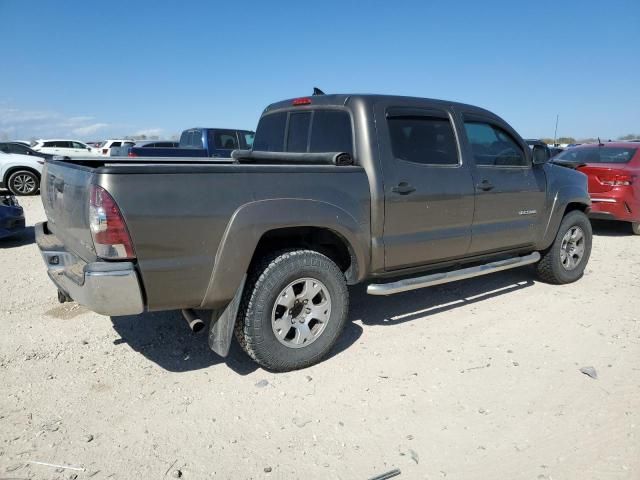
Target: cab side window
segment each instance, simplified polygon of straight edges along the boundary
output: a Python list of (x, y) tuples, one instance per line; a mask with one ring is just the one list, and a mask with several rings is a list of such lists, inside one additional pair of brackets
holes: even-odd
[(424, 116), (407, 116), (405, 117), (390, 117), (388, 121), (392, 149), (395, 158), (414, 163), (430, 165), (450, 166), (459, 164), (459, 159), (455, 136), (449, 119)]
[(472, 149), (476, 165), (481, 167), (483, 166), (496, 167), (524, 167), (528, 166), (528, 161), (518, 142), (509, 134), (501, 128), (488, 123), (483, 122), (465, 121), (464, 125), (467, 137)]

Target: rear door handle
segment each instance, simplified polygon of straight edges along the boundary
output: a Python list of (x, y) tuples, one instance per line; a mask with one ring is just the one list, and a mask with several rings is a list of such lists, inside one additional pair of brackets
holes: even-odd
[(479, 190), (485, 191), (489, 191), (493, 189), (494, 187), (493, 183), (492, 185), (488, 180), (484, 180), (475, 187)]
[(397, 193), (402, 195), (406, 195), (411, 193), (415, 191), (415, 187), (414, 187), (410, 185), (406, 182), (400, 182), (398, 185), (392, 188), (392, 192)]

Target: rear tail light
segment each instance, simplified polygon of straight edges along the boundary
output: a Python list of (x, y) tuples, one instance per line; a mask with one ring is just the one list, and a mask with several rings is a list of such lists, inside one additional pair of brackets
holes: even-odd
[(91, 185), (90, 194), (90, 204), (89, 213), (90, 227), (97, 256), (106, 259), (114, 260), (129, 259), (135, 258), (135, 254), (130, 236), (124, 220), (119, 208), (115, 201), (107, 191), (101, 187), (96, 185)]
[(611, 186), (628, 186), (633, 184), (633, 176), (625, 174), (606, 174), (602, 175), (597, 176), (599, 182), (604, 185)]
[(136, 157), (139, 156), (135, 153), (131, 151), (129, 151), (128, 154), (129, 157)]
[(108, 153), (108, 149), (104, 148), (102, 150), (102, 154), (106, 155)]

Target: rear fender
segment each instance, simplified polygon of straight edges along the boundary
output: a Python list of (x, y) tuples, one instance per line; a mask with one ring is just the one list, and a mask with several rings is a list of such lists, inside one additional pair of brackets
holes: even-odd
[(200, 308), (217, 309), (226, 306), (236, 293), (249, 267), (257, 245), (264, 234), (273, 230), (292, 227), (316, 227), (332, 230), (344, 239), (348, 245), (355, 265), (352, 281), (359, 281), (367, 270), (366, 261), (368, 253), (369, 224), (359, 224), (351, 214), (341, 208), (329, 203), (310, 199), (268, 199), (245, 204), (235, 211), (224, 233), (216, 254), (214, 266), (206, 293)]

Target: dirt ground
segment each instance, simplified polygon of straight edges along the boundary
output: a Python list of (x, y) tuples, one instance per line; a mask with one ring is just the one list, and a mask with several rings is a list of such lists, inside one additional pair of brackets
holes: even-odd
[[(538, 282), (528, 268), (385, 298), (366, 296), (363, 287), (352, 288), (352, 317), (338, 347), (327, 360), (307, 370), (275, 375), (256, 367), (235, 344), (229, 359), (220, 359), (207, 349), (205, 336), (192, 334), (177, 311), (108, 319), (74, 304), (59, 304), (34, 242), (32, 226), (17, 239), (0, 242), (0, 479), (157, 479), (181, 477), (185, 479), (366, 479), (399, 467), (403, 479), (640, 479), (640, 237), (633, 237), (625, 224), (597, 224), (592, 257), (583, 280), (561, 288)], [(21, 199), (29, 225), (44, 219), (39, 197)], [(597, 380), (579, 372), (589, 365), (597, 370)], [(77, 468), (62, 469), (32, 462), (41, 462)]]

